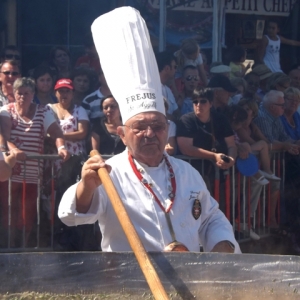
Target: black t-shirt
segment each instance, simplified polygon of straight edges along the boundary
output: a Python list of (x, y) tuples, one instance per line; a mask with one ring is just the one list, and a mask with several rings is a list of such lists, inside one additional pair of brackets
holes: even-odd
[(92, 123), (92, 131), (93, 131), (98, 134), (100, 138), (99, 153), (104, 155), (105, 154), (107, 155), (116, 154), (120, 153), (124, 151), (126, 147), (123, 143), (121, 139), (118, 135), (113, 135), (107, 131), (107, 129), (105, 125), (105, 117), (100, 117), (102, 118), (96, 118)]
[[(176, 137), (187, 137), (193, 139), (193, 146), (204, 149), (210, 151), (215, 147), (218, 153), (222, 153), (227, 154), (227, 145), (224, 138), (229, 137), (234, 135), (234, 134), (228, 121), (225, 116), (215, 111), (211, 111), (211, 120), (206, 123), (202, 123), (197, 117), (194, 112), (183, 115), (180, 119), (177, 124), (177, 128)], [(214, 146), (213, 139), (213, 135), (215, 138), (215, 144)]]

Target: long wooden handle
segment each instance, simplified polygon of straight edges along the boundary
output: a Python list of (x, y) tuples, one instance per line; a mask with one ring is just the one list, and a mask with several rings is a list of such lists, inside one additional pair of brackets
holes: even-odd
[[(106, 192), (110, 200), (114, 210), (123, 229), (130, 245), (137, 259), (137, 260), (155, 299), (160, 300), (169, 299), (165, 290), (158, 276), (138, 235), (128, 215), (124, 206), (108, 173), (105, 168), (98, 168), (98, 174)], [(100, 155), (98, 151), (94, 150), (90, 151), (90, 156)]]

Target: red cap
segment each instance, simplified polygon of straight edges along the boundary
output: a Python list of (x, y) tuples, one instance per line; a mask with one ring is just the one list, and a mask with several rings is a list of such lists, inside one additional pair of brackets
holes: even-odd
[(62, 78), (57, 81), (55, 85), (54, 90), (57, 90), (61, 88), (67, 88), (72, 90), (74, 89), (73, 85), (72, 80), (64, 78)]

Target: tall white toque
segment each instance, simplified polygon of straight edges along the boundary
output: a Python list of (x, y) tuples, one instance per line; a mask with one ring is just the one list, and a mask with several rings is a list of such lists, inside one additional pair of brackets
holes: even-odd
[(102, 69), (109, 88), (119, 105), (123, 123), (135, 115), (144, 112), (151, 112), (156, 111), (165, 115), (165, 110), (159, 73), (149, 36), (149, 33), (145, 21), (140, 15), (139, 11), (131, 7), (122, 7), (116, 9), (97, 18), (93, 23), (91, 28), (96, 49), (98, 53)]

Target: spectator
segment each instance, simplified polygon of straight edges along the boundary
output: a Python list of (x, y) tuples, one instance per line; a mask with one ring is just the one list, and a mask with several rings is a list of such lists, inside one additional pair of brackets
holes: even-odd
[(60, 126), (64, 136), (66, 149), (73, 155), (86, 154), (85, 141), (88, 131), (89, 124), (89, 120), (87, 115), (84, 109), (80, 106), (75, 105), (73, 102), (73, 90), (74, 90), (72, 81), (69, 79), (59, 79), (56, 83), (54, 88), (58, 103), (51, 105), (50, 106), (52, 110), (59, 120)]
[(300, 102), (300, 90), (297, 90), (299, 89), (292, 87), (290, 87), (285, 90), (284, 95), (285, 103), (284, 112), (282, 116), (280, 117), (286, 132), (288, 136), (294, 140), (300, 140), (300, 116), (297, 110), (299, 106)]
[(18, 65), (16, 61), (12, 60), (7, 60), (9, 61), (5, 61), (0, 64), (0, 107), (13, 102), (15, 101), (14, 96), (13, 85), (16, 79), (20, 77), (20, 70)]
[(181, 83), (181, 78), (184, 78), (184, 68), (191, 65), (195, 67), (198, 71), (198, 76), (200, 75), (202, 81), (205, 87), (207, 85), (207, 81), (205, 69), (204, 69), (202, 57), (200, 53), (200, 48), (196, 40), (188, 38), (182, 41), (180, 49), (174, 53), (178, 67), (175, 76), (177, 84), (176, 84), (178, 92), (181, 92), (183, 87)]
[[(165, 147), (165, 151), (170, 155), (174, 155), (175, 154), (177, 150), (176, 135), (176, 125), (173, 121), (169, 120), (168, 121), (169, 125), (168, 132), (168, 139)], [(168, 103), (166, 99), (164, 97), (164, 104), (166, 113), (167, 115), (168, 107)]]
[(199, 80), (199, 74), (197, 68), (194, 66), (186, 66), (183, 71), (183, 76), (182, 81), (184, 85), (184, 87), (182, 95), (179, 100), (178, 105), (179, 106), (181, 115), (188, 113), (193, 111), (193, 107), (192, 98), (193, 92), (196, 88), (198, 86)]
[(101, 154), (108, 155), (112, 155), (120, 153), (124, 151), (125, 147), (120, 137), (117, 133), (118, 126), (122, 126), (122, 122), (119, 108), (118, 104), (111, 94), (102, 100), (101, 104), (101, 110), (104, 114), (104, 116), (94, 121), (92, 131), (91, 142), (93, 150), (97, 150)]
[[(298, 180), (300, 176), (299, 172), (300, 168), (300, 163), (298, 159), (299, 151), (299, 141), (291, 139), (285, 132), (284, 128), (280, 119), (284, 112), (285, 103), (284, 100), (284, 94), (279, 91), (270, 91), (265, 96), (263, 100), (262, 105), (259, 110), (258, 115), (254, 120), (254, 122), (259, 128), (267, 139), (271, 149), (282, 151), (287, 151), (286, 157), (285, 184), (294, 180)], [(271, 227), (278, 227), (277, 221), (275, 215), (277, 201), (271, 202)], [(297, 163), (299, 167), (295, 167)]]
[(86, 96), (90, 94), (93, 89), (94, 78), (96, 78), (96, 73), (94, 76), (94, 72), (86, 68), (80, 68), (74, 69), (71, 75), (71, 81), (72, 79), (74, 89), (73, 94), (73, 103), (79, 106), (81, 105), (83, 100)]
[(218, 74), (213, 77), (210, 81), (208, 87), (213, 88), (214, 94), (214, 96), (212, 104), (214, 109), (221, 111), (223, 111), (228, 105), (230, 98), (237, 90), (236, 88), (232, 86), (229, 79), (223, 75)]
[(274, 72), (269, 78), (267, 84), (267, 91), (274, 90), (280, 91), (283, 92), (288, 88), (289, 88), (291, 79), (285, 74), (281, 72)]
[(236, 45), (230, 51), (229, 56), (230, 62), (229, 66), (231, 69), (229, 77), (231, 79), (238, 77), (244, 77), (244, 74), (245, 76), (247, 70), (251, 67), (250, 63), (246, 66), (245, 67), (244, 63), (246, 59), (247, 52), (242, 46)]
[(258, 53), (259, 63), (263, 63), (268, 66), (269, 69), (273, 72), (282, 72), (280, 64), (280, 47), (281, 43), (282, 43), (294, 46), (300, 46), (300, 42), (298, 41), (287, 39), (282, 36), (278, 35), (280, 29), (277, 20), (269, 20), (267, 26), (267, 34), (263, 36), (260, 44), (258, 49)]
[[(293, 233), (292, 240), (294, 249), (299, 252), (300, 240), (300, 204), (299, 193), (300, 191), (299, 186), (300, 182), (299, 163), (299, 157), (292, 157), (288, 155), (286, 158), (289, 165), (288, 174), (286, 174), (285, 195), (285, 201), (289, 224)], [(290, 138), (296, 141), (300, 141), (300, 116), (297, 110), (300, 103), (300, 91), (296, 88), (291, 87), (285, 90), (284, 95), (285, 103), (284, 114), (280, 117), (286, 132)]]
[(12, 60), (16, 61), (20, 69), (21, 69), (21, 55), (19, 49), (14, 45), (7, 45), (2, 51), (1, 58), (1, 62), (3, 62), (7, 60)]
[(232, 97), (232, 102), (233, 104), (237, 104), (243, 96), (244, 92), (245, 93), (247, 86), (247, 82), (243, 79), (245, 78), (237, 77), (230, 80), (232, 86), (237, 89), (237, 90), (236, 94)]
[(258, 103), (260, 103), (261, 99), (258, 95), (257, 92), (259, 88), (260, 84), (260, 80), (258, 75), (256, 73), (252, 72), (246, 74), (244, 78), (247, 84), (246, 87), (246, 89), (243, 96), (245, 97), (243, 98), (251, 99), (257, 102)]
[(33, 101), (34, 103), (39, 104), (46, 105), (50, 103), (57, 103), (57, 99), (53, 94), (53, 79), (51, 69), (45, 66), (41, 65), (34, 69), (33, 74), (33, 79), (35, 80), (35, 84), (36, 88), (35, 95)]
[(106, 82), (102, 69), (100, 69), (98, 76), (100, 84), (100, 87), (94, 92), (85, 97), (82, 102), (82, 106), (86, 111), (90, 121), (92, 124), (95, 119), (103, 116), (103, 112), (101, 110), (101, 103), (103, 98), (106, 97), (111, 94), (110, 90)]
[[(194, 112), (183, 115), (180, 119), (177, 125), (177, 142), (179, 149), (182, 154), (203, 159), (212, 160), (221, 170), (225, 170), (233, 166), (236, 156), (236, 149), (233, 132), (225, 116), (213, 110), (211, 110), (213, 98), (213, 90), (209, 89), (195, 89), (192, 98), (194, 108)], [(212, 184), (211, 180), (214, 175), (213, 169), (211, 169), (209, 182)], [(193, 163), (196, 169), (201, 170), (197, 161)], [(223, 158), (224, 155), (228, 157), (228, 163)]]
[[(11, 175), (12, 171), (12, 169), (14, 166), (16, 162), (16, 158), (13, 152), (12, 151), (8, 152), (7, 151), (7, 146), (4, 138), (1, 131), (1, 125), (0, 128), (0, 182), (8, 180)], [(1, 119), (1, 115), (0, 117)], [(0, 122), (1, 124), (1, 120)]]
[[(17, 230), (22, 230), (25, 225), (25, 242), (27, 243), (37, 215), (37, 190), (38, 179), (42, 172), (42, 162), (27, 158), (27, 154), (36, 155), (43, 154), (44, 138), (48, 133), (55, 141), (58, 153), (66, 161), (69, 157), (69, 153), (65, 150), (63, 135), (51, 111), (46, 107), (41, 105), (37, 105), (32, 102), (34, 96), (35, 86), (34, 81), (29, 78), (18, 78), (14, 83), (13, 88), (16, 101), (3, 107), (0, 113), (3, 137), (7, 144), (9, 151), (13, 152), (18, 160), (13, 170), (11, 189), (12, 204), (11, 211), (11, 247), (15, 247), (17, 242)], [(2, 223), (4, 228), (8, 229), (8, 184), (1, 185), (0, 201), (2, 217)], [(25, 201), (26, 205), (22, 209), (22, 192), (24, 179), (26, 184), (25, 195)], [(26, 171), (23, 162), (27, 160)], [(23, 220), (24, 213), (25, 211), (25, 219)]]
[(70, 78), (71, 72), (71, 67), (70, 54), (68, 50), (65, 47), (61, 46), (57, 46), (53, 48), (52, 48), (50, 53), (50, 57), (49, 66), (51, 68), (53, 76), (54, 82), (61, 78)]
[(168, 103), (168, 107), (167, 116), (168, 119), (173, 121), (179, 118), (180, 114), (180, 112), (174, 96), (171, 90), (168, 85), (172, 84), (174, 80), (174, 76), (176, 71), (177, 65), (174, 57), (173, 54), (166, 51), (162, 52), (160, 52), (156, 54), (156, 61), (158, 66), (162, 87), (163, 96), (164, 96)]
[(293, 69), (290, 71), (288, 75), (290, 78), (291, 79), (290, 86), (293, 87), (300, 89), (300, 69), (296, 68), (298, 69)]
[(246, 99), (242, 99), (239, 103), (239, 107), (243, 108), (247, 114), (245, 120), (244, 120), (238, 124), (232, 123), (234, 128), (233, 129), (237, 134), (239, 142), (246, 143), (250, 145), (250, 152), (257, 152), (260, 159), (261, 167), (260, 174), (253, 178), (259, 182), (264, 180), (264, 177), (270, 180), (281, 180), (271, 171), (270, 162), (270, 158), (269, 153), (270, 147), (267, 140), (263, 135), (259, 129), (252, 121), (257, 116), (258, 110), (257, 104), (252, 100)]
[(272, 74), (272, 72), (266, 65), (262, 64), (258, 64), (252, 69), (252, 73), (258, 75), (259, 77), (259, 87), (256, 93), (257, 93), (258, 97), (259, 97), (257, 101), (260, 102), (261, 102), (264, 96), (267, 92), (267, 82), (270, 77)]
[[(87, 159), (86, 146), (86, 139), (88, 132), (89, 124), (89, 120), (85, 110), (80, 106), (74, 104), (73, 100), (74, 90), (72, 81), (69, 79), (59, 79), (54, 86), (55, 94), (59, 103), (51, 105), (51, 109), (57, 117), (65, 139), (65, 146), (71, 155), (70, 159), (62, 164), (60, 162), (56, 162), (57, 185), (56, 186), (56, 198), (55, 217), (57, 216), (57, 210), (61, 197), (68, 187), (80, 179), (82, 166), (83, 162)], [(89, 248), (87, 240), (94, 228), (92, 224), (84, 227), (80, 226), (75, 228), (69, 229), (64, 226), (56, 217), (55, 220), (55, 245), (58, 249), (67, 251), (94, 250), (98, 249), (96, 245), (91, 245), (92, 249)]]
[[(253, 149), (257, 149), (256, 146), (260, 146), (258, 147), (264, 146), (264, 142), (268, 145), (267, 149), (272, 150), (272, 145), (264, 135), (253, 121), (256, 117), (258, 113), (258, 107), (255, 101), (248, 99), (243, 99), (239, 102), (239, 106), (241, 106), (248, 112), (248, 116), (246, 121), (241, 128), (237, 130), (238, 137), (241, 142), (250, 144)], [(250, 237), (253, 239), (257, 239), (257, 236), (251, 232), (251, 228), (255, 227), (255, 222), (254, 218), (258, 203), (262, 190), (262, 185), (258, 185), (256, 180), (251, 177), (250, 186), (251, 193), (250, 200)], [(278, 200), (279, 195), (280, 183), (272, 174), (269, 178), (267, 174), (260, 171), (262, 175), (266, 175), (270, 181), (270, 191), (271, 207), (276, 207)], [(283, 229), (278, 227), (277, 223), (272, 221), (275, 219), (275, 216), (271, 216), (270, 221), (271, 219), (270, 228), (272, 233), (278, 235), (283, 236), (288, 233)], [(267, 158), (268, 154), (266, 154), (266, 147), (264, 147), (264, 150), (260, 152), (262, 163), (262, 168), (266, 170), (270, 169), (270, 159)], [(245, 228), (249, 230), (247, 223)], [(246, 216), (248, 208), (246, 205)], [(241, 227), (245, 225), (242, 223)]]
[(85, 49), (85, 54), (77, 59), (77, 60), (75, 64), (75, 68), (81, 67), (90, 69), (96, 72), (98, 74), (101, 68), (99, 59), (91, 34), (89, 34), (85, 37), (85, 41), (84, 45)]

